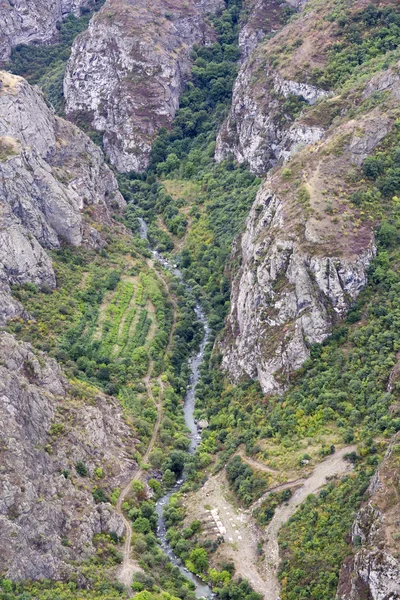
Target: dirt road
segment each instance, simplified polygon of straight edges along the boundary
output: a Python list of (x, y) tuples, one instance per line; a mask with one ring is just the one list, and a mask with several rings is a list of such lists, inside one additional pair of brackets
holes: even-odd
[[(218, 548), (214, 555), (213, 562), (234, 561), (237, 576), (247, 579), (254, 589), (261, 594), (265, 600), (279, 600), (280, 589), (277, 574), (279, 563), (278, 533), (281, 527), (296, 511), (309, 494), (314, 494), (334, 475), (343, 475), (351, 470), (352, 465), (343, 458), (345, 454), (354, 451), (355, 447), (351, 446), (340, 450), (315, 466), (314, 470), (308, 478), (284, 483), (271, 489), (257, 502), (246, 511), (238, 508), (230, 491), (224, 470), (210, 478), (201, 489), (187, 497), (184, 501), (187, 514), (186, 518), (188, 525), (192, 520), (199, 519), (202, 523), (202, 529), (205, 538), (215, 540), (222, 534), (225, 541)], [(272, 491), (285, 489), (289, 487), (297, 489), (287, 503), (276, 509), (275, 515), (263, 534), (265, 561), (261, 559), (257, 552), (257, 547), (260, 536), (251, 513)], [(252, 466), (256, 468), (254, 460)]]
[(322, 462), (317, 464), (313, 472), (296, 491), (287, 503), (277, 508), (273, 518), (265, 530), (265, 537), (266, 541), (264, 545), (265, 563), (263, 577), (265, 581), (265, 586), (263, 592), (265, 600), (279, 600), (280, 594), (280, 588), (277, 576), (279, 564), (279, 558), (278, 535), (280, 529), (296, 511), (299, 506), (304, 502), (308, 495), (316, 493), (326, 483), (328, 479), (336, 475), (343, 475), (352, 470), (352, 465), (344, 459), (344, 455), (355, 450), (355, 446), (349, 446), (337, 451)]

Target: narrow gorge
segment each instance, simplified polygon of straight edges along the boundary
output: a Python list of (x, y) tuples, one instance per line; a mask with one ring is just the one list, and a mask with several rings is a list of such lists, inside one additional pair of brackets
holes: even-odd
[(60, 0), (5, 0), (0, 11), (0, 600), (207, 600), (400, 600), (400, 445), (400, 299), (400, 6), (394, 0)]

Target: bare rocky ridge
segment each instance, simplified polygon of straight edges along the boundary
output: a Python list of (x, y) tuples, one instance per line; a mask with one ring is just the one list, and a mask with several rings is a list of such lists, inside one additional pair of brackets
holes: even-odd
[[(91, 226), (84, 213), (87, 206), (91, 206), (97, 221), (111, 226), (111, 208), (123, 207), (125, 203), (118, 189), (115, 177), (105, 164), (101, 151), (75, 126), (55, 116), (42, 97), (24, 79), (0, 71), (0, 278), (1, 294), (7, 293), (9, 284), (20, 284), (29, 281), (39, 284), (56, 285), (50, 259), (43, 248), (58, 248), (63, 241), (76, 246), (84, 243), (94, 246), (101, 246), (102, 242), (99, 232)], [(18, 313), (18, 306), (12, 299), (1, 303), (0, 321)]]
[(399, 452), (400, 448), (399, 439), (396, 435), (383, 462), (372, 481), (368, 491), (369, 499), (361, 508), (353, 525), (352, 536), (355, 554), (345, 561), (341, 571), (336, 600), (358, 600), (362, 598), (369, 598), (373, 600), (395, 600), (400, 598), (400, 562), (398, 550), (398, 528), (400, 517), (400, 507), (398, 493), (400, 470)]
[(268, 49), (271, 44), (271, 40), (262, 41), (267, 34), (272, 35), (282, 27), (282, 11), (288, 4), (299, 9), (305, 2), (292, 2), (284, 3), (271, 0), (260, 0), (256, 2), (249, 2), (250, 15), (240, 34), (239, 41), (242, 54), (242, 64), (234, 86), (231, 110), (218, 135), (215, 157), (218, 162), (232, 154), (238, 163), (248, 163), (251, 171), (263, 174), (283, 158), (287, 158), (300, 147), (317, 141), (323, 135), (323, 128), (299, 122), (295, 124), (285, 110), (285, 101), (292, 96), (296, 96), (312, 105), (320, 98), (326, 96), (326, 92), (306, 83), (297, 81), (295, 78), (272, 66), (272, 61), (268, 61)]
[(106, 4), (93, 18), (87, 31), (78, 37), (74, 43), (64, 82), (64, 93), (66, 100), (66, 113), (70, 119), (104, 133), (103, 139), (105, 151), (113, 165), (121, 172), (142, 171), (147, 167), (152, 144), (160, 128), (170, 125), (178, 107), (180, 94), (184, 80), (190, 69), (190, 51), (194, 44), (205, 44), (215, 39), (205, 15), (223, 6), (222, 0), (191, 0), (185, 3), (181, 0), (158, 1), (107, 0)]
[[(132, 433), (123, 420), (119, 405), (110, 398), (81, 390), (71, 390), (56, 362), (41, 353), (35, 353), (28, 344), (18, 343), (10, 334), (2, 333), (0, 337), (0, 448), (1, 467), (0, 490), (0, 570), (14, 580), (46, 578), (62, 578), (77, 570), (69, 562), (85, 560), (95, 552), (92, 539), (97, 532), (113, 532), (122, 537), (125, 529), (123, 520), (108, 503), (95, 504), (91, 492), (93, 485), (99, 485), (109, 491), (129, 479), (136, 466), (131, 457), (134, 447)], [(88, 468), (90, 479), (77, 476), (74, 466), (81, 460)], [(102, 467), (105, 477), (95, 482), (93, 474), (96, 467)], [(62, 473), (63, 469), (70, 472), (67, 479)]]
[(0, 61), (8, 60), (12, 48), (19, 44), (25, 44), (38, 43), (43, 44), (51, 42), (57, 34), (57, 24), (70, 13), (79, 16), (82, 8), (93, 8), (98, 0), (54, 0), (50, 2), (45, 0), (13, 0), (12, 2), (8, 0), (0, 3)]

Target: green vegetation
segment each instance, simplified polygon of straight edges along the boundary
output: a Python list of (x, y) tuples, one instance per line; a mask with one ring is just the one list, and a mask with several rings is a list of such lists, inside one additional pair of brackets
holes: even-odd
[(243, 503), (247, 507), (261, 496), (268, 486), (268, 476), (264, 473), (257, 473), (248, 465), (244, 463), (239, 456), (235, 456), (229, 463), (226, 468), (226, 472), (231, 489), (236, 493), (238, 497)]
[[(143, 215), (149, 225), (149, 237), (151, 245), (162, 251), (173, 250), (173, 243), (170, 237), (156, 227), (156, 214), (161, 215), (169, 231), (179, 237), (183, 236), (189, 219), (191, 223), (183, 250), (178, 258), (184, 276), (202, 302), (209, 315), (209, 322), (215, 332), (221, 329), (229, 301), (229, 284), (224, 272), (231, 250), (232, 240), (239, 231), (253, 201), (260, 182), (245, 166), (237, 167), (232, 160), (217, 165), (214, 160), (215, 141), (218, 129), (229, 108), (233, 83), (237, 72), (236, 60), (238, 56), (237, 39), (241, 5), (239, 0), (228, 0), (226, 10), (212, 20), (219, 35), (218, 42), (210, 46), (194, 48), (193, 53), (194, 64), (191, 78), (182, 95), (179, 109), (170, 131), (162, 131), (153, 148), (150, 169), (145, 176), (120, 176), (121, 190), (129, 203), (127, 214), (127, 224), (135, 231), (137, 227), (136, 215)], [(196, 191), (189, 205), (181, 198), (173, 198), (167, 188), (178, 181), (194, 185)]]
[[(181, 475), (186, 463), (191, 478), (183, 490), (194, 488), (204, 479), (204, 468), (211, 465), (215, 471), (225, 466), (230, 486), (244, 506), (249, 506), (269, 487), (272, 475), (257, 472), (232, 454), (243, 444), (248, 454), (261, 454), (267, 462), (289, 450), (303, 456), (308, 444), (317, 447), (320, 458), (327, 455), (335, 444), (358, 444), (357, 452), (350, 457), (356, 465), (355, 474), (329, 484), (317, 497), (310, 497), (280, 532), (283, 560), (280, 572), (283, 600), (308, 599), (333, 600), (340, 564), (349, 552), (348, 531), (367, 484), (386, 447), (387, 439), (400, 428), (400, 416), (390, 414), (389, 407), (398, 396), (400, 383), (395, 380), (393, 393), (387, 393), (388, 374), (397, 361), (400, 318), (400, 123), (361, 168), (350, 201), (376, 223), (379, 252), (370, 269), (370, 284), (353, 306), (345, 322), (338, 325), (327, 342), (311, 347), (311, 357), (292, 378), (290, 390), (282, 397), (264, 397), (258, 384), (250, 381), (230, 387), (219, 369), (219, 355), (208, 345), (197, 395), (196, 415), (210, 421), (195, 457), (185, 457), (188, 441), (180, 408), (188, 378), (187, 358), (201, 340), (202, 326), (194, 318), (195, 295), (202, 299), (214, 336), (221, 330), (229, 303), (229, 277), (226, 269), (234, 237), (241, 229), (260, 182), (245, 166), (238, 167), (231, 159), (217, 165), (213, 160), (217, 130), (228, 110), (237, 69), (240, 0), (227, 0), (226, 9), (212, 19), (219, 38), (213, 45), (193, 49), (193, 73), (182, 95), (180, 108), (170, 131), (162, 130), (153, 150), (148, 173), (119, 175), (121, 189), (129, 204), (124, 221), (136, 234), (140, 215), (149, 223), (149, 243), (163, 252), (172, 252), (193, 292), (188, 292), (179, 280), (146, 262), (149, 254), (143, 241), (122, 241), (110, 236), (101, 253), (65, 248), (52, 254), (59, 287), (54, 291), (29, 284), (13, 290), (35, 320), (27, 323), (15, 319), (9, 326), (14, 333), (60, 360), (73, 383), (72, 391), (91, 401), (88, 389), (92, 385), (118, 397), (140, 440), (137, 458), (144, 454), (158, 415), (154, 399), (162, 398), (163, 416), (156, 445), (149, 457), (150, 466), (162, 475), (149, 481), (156, 498)], [(371, 6), (345, 20), (337, 13), (338, 41), (331, 47), (326, 71), (313, 71), (313, 83), (329, 88), (346, 83), (363, 64), (365, 68), (376, 59), (389, 60), (397, 53), (400, 39), (400, 10)], [(193, 590), (160, 549), (155, 536), (156, 520), (154, 499), (148, 500), (143, 485), (136, 481), (123, 507), (133, 526), (133, 553), (145, 572), (136, 574), (133, 586), (138, 600), (194, 598)], [(213, 583), (220, 600), (259, 599), (246, 582), (235, 580), (232, 564), (210, 567), (219, 542), (202, 538), (201, 524), (195, 521), (185, 527), (180, 496), (173, 496), (165, 513), (170, 543), (187, 567)], [(60, 44), (47, 48), (17, 48), (12, 57), (14, 71), (41, 85), (58, 111), (62, 110), (61, 80), (73, 37), (87, 25), (86, 17), (69, 19), (60, 26)], [(0, 600), (48, 598), (103, 598), (126, 597), (120, 585), (107, 583), (102, 567), (116, 565), (121, 558), (112, 541), (98, 538), (98, 555), (85, 567), (91, 578), (91, 590), (78, 590), (76, 583), (1, 584)], [(277, 506), (290, 497), (290, 490), (270, 495), (254, 514), (260, 526), (267, 526)], [(289, 95), (278, 118), (295, 118), (304, 107), (304, 101)], [(108, 496), (99, 484), (92, 491), (95, 502), (107, 502)], [(300, 187), (298, 201), (307, 206), (310, 200), (307, 189)], [(87, 477), (87, 467), (79, 462), (74, 466), (78, 477)], [(171, 297), (176, 301), (176, 325), (170, 339), (174, 313)], [(286, 167), (284, 179), (291, 180), (292, 170)], [(49, 435), (63, 434), (54, 424)], [(95, 473), (96, 485), (103, 476), (101, 469)], [(119, 489), (109, 497), (116, 504)], [(162, 374), (163, 388), (154, 380)]]
[(292, 495), (292, 491), (290, 489), (286, 489), (280, 492), (272, 492), (268, 495), (267, 499), (263, 502), (259, 508), (255, 509), (254, 513), (253, 513), (257, 521), (260, 526), (265, 527), (272, 519), (275, 513), (275, 509), (280, 505), (290, 499)]
[(368, 471), (359, 471), (356, 476), (348, 476), (340, 482), (329, 483), (317, 496), (310, 495), (297, 512), (280, 531), (280, 546), (283, 552), (279, 576), (284, 592), (284, 598), (288, 600), (331, 600), (335, 597), (338, 580), (338, 572), (348, 552), (347, 536), (351, 528), (355, 514), (355, 509), (361, 502), (373, 471), (369, 468)]
[(208, 535), (202, 533), (201, 521), (194, 521), (188, 526), (184, 527), (185, 512), (182, 503), (181, 494), (176, 494), (171, 497), (169, 506), (165, 510), (164, 516), (168, 529), (167, 538), (174, 551), (183, 561), (186, 567), (211, 584), (218, 598), (226, 600), (261, 600), (261, 596), (253, 591), (247, 581), (235, 578), (235, 568), (233, 563), (221, 562), (217, 568), (211, 568), (209, 563), (212, 556), (216, 551), (222, 539), (210, 540)]
[[(311, 498), (282, 531), (281, 544), (285, 551), (285, 560), (281, 570), (282, 598), (286, 600), (297, 598), (333, 598), (338, 579), (338, 572), (343, 559), (350, 551), (347, 535), (369, 478), (381, 459), (388, 440), (400, 427), (400, 416), (389, 409), (399, 398), (399, 382), (395, 378), (391, 394), (387, 390), (388, 377), (397, 360), (400, 347), (398, 337), (400, 313), (399, 294), (400, 189), (399, 166), (400, 126), (397, 120), (392, 131), (352, 178), (352, 190), (357, 180), (356, 189), (349, 198), (362, 212), (362, 218), (369, 219), (372, 214), (377, 226), (378, 255), (372, 263), (369, 274), (370, 283), (354, 304), (345, 322), (338, 324), (331, 337), (322, 344), (311, 347), (311, 357), (293, 377), (289, 391), (281, 397), (264, 397), (257, 383), (247, 382), (235, 387), (228, 385), (218, 367), (218, 355), (210, 356), (210, 364), (205, 363), (197, 392), (198, 400), (197, 416), (208, 419), (210, 425), (203, 435), (200, 457), (217, 454), (216, 469), (221, 468), (240, 445), (244, 443), (248, 453), (253, 453), (262, 440), (266, 445), (264, 458), (273, 459), (289, 450), (294, 453), (310, 444), (319, 445), (321, 457), (329, 453), (333, 443), (358, 444), (358, 454), (350, 456), (357, 465), (356, 476), (331, 484), (317, 499)], [(264, 510), (255, 515), (264, 523), (271, 518), (274, 507), (267, 502)], [(236, 493), (243, 499), (240, 484), (235, 483)], [(311, 569), (312, 559), (317, 567)]]
[(393, 60), (393, 56), (400, 46), (400, 10), (398, 6), (378, 7), (371, 3), (363, 11), (349, 12), (345, 2), (340, 2), (340, 7), (332, 14), (331, 18), (336, 21), (337, 31), (336, 35), (338, 39), (329, 51), (328, 62), (324, 69), (314, 69), (311, 79), (316, 85), (328, 89), (334, 88), (348, 80), (361, 65), (367, 65), (377, 57), (386, 57)]
[[(70, 14), (65, 20), (58, 24), (58, 34), (53, 45), (18, 45), (12, 51), (9, 63), (6, 65), (6, 69), (13, 73), (24, 77), (32, 84), (36, 84), (40, 86), (48, 100), (60, 115), (63, 110), (63, 81), (66, 65), (69, 58), (73, 41), (78, 34), (87, 29), (92, 13), (82, 8), (80, 18)], [(105, 0), (93, 0), (94, 10), (98, 10)]]

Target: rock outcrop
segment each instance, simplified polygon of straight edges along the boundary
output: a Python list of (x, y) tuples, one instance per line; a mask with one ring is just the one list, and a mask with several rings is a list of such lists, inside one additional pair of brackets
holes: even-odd
[(204, 44), (214, 39), (213, 31), (207, 23), (207, 14), (224, 5), (222, 0), (172, 0), (167, 3), (160, 1), (107, 0), (106, 4), (93, 18), (87, 31), (78, 37), (74, 43), (64, 82), (64, 93), (66, 100), (66, 113), (69, 119), (103, 133), (104, 148), (112, 163), (120, 172), (142, 171), (147, 167), (152, 144), (160, 128), (169, 126), (176, 112), (184, 79), (190, 68), (190, 51), (194, 44)]
[[(94, 554), (93, 536), (97, 533), (115, 533), (122, 537), (125, 529), (122, 519), (108, 502), (96, 504), (91, 494), (94, 487), (99, 486), (107, 493), (128, 480), (136, 466), (131, 457), (135, 441), (130, 430), (122, 418), (121, 409), (116, 402), (82, 385), (71, 389), (56, 362), (35, 351), (27, 344), (18, 342), (9, 334), (1, 332), (0, 337), (0, 540), (0, 571), (14, 580), (49, 578), (63, 578), (74, 572), (81, 561)], [(88, 476), (80, 476), (75, 469), (80, 460), (86, 467)]]
[(400, 506), (398, 498), (398, 493), (400, 477), (400, 445), (398, 435), (391, 445), (384, 461), (374, 477), (368, 491), (369, 499), (361, 508), (353, 525), (352, 538), (355, 553), (346, 560), (341, 570), (336, 600), (359, 600), (364, 597), (373, 600), (397, 600), (400, 596), (400, 559), (398, 549), (398, 528), (400, 520)]
[[(283, 10), (289, 4), (299, 9), (305, 2), (278, 3), (273, 0), (260, 0), (249, 4), (250, 16), (241, 31), (239, 39), (243, 61), (234, 87), (231, 110), (218, 135), (215, 156), (219, 162), (231, 155), (240, 163), (248, 163), (252, 171), (261, 174), (265, 173), (281, 159), (286, 158), (305, 145), (316, 142), (323, 135), (323, 128), (300, 121), (294, 123), (293, 106), (293, 99), (297, 99), (300, 108), (302, 103), (312, 105), (319, 99), (326, 96), (327, 92), (307, 83), (297, 80), (294, 73), (275, 66), (273, 50), (277, 44), (275, 38), (269, 39), (278, 29), (282, 29)], [(284, 28), (280, 35), (285, 41), (287, 46), (291, 37), (291, 26)], [(307, 15), (304, 20), (309, 21), (311, 17)]]
[[(20, 284), (30, 281), (40, 285), (45, 284), (55, 286), (55, 278), (50, 259), (43, 248), (55, 249), (64, 241), (75, 246), (80, 244), (101, 245), (101, 235), (91, 224), (84, 212), (89, 205), (97, 221), (111, 225), (111, 208), (124, 207), (124, 201), (118, 190), (116, 179), (105, 163), (101, 151), (77, 127), (55, 116), (42, 97), (24, 79), (0, 71), (0, 278), (1, 294), (7, 294), (9, 284)], [(18, 313), (18, 305), (10, 299), (1, 303), (0, 322)]]
[[(333, 324), (345, 314), (367, 282), (367, 270), (375, 251), (371, 220), (366, 219), (349, 200), (357, 180), (363, 178), (357, 172), (358, 167), (393, 127), (394, 120), (389, 107), (396, 104), (396, 77), (393, 73), (392, 95), (387, 105), (388, 113), (382, 112), (377, 108), (332, 128), (321, 141), (299, 152), (282, 168), (270, 176), (260, 191), (248, 217), (245, 229), (234, 250), (234, 262), (242, 263), (233, 280), (231, 300), (231, 310), (220, 346), (223, 354), (223, 365), (235, 382), (244, 376), (258, 379), (265, 393), (282, 392), (288, 384), (290, 374), (308, 358), (310, 345), (321, 342), (330, 334)], [(340, 192), (344, 181), (347, 187), (346, 195)], [(326, 111), (333, 101), (326, 100)]]
[(367, 269), (375, 251), (372, 236), (367, 236), (368, 241), (359, 252), (344, 257), (341, 252), (326, 253), (323, 243), (308, 244), (306, 240), (300, 241), (296, 232), (291, 227), (289, 206), (276, 195), (267, 185), (260, 192), (248, 218), (245, 231), (240, 242), (241, 267), (234, 280), (231, 298), (231, 311), (227, 321), (225, 338), (222, 344), (224, 358), (222, 364), (234, 380), (239, 381), (244, 375), (259, 380), (264, 393), (281, 392), (286, 387), (290, 373), (299, 368), (308, 357), (310, 344), (322, 342), (329, 334), (336, 318), (342, 317), (367, 282)]
[(12, 48), (19, 44), (45, 44), (51, 42), (56, 36), (58, 23), (69, 14), (80, 15), (82, 9), (94, 9), (96, 4), (100, 4), (100, 0), (54, 0), (50, 2), (43, 0), (8, 0), (0, 3), (0, 62), (8, 59)]
[[(388, 69), (357, 85), (352, 92), (352, 104), (361, 107), (355, 119), (345, 95), (323, 95), (307, 82), (294, 80), (294, 70), (299, 63), (294, 60), (277, 70), (264, 65), (262, 73), (268, 77), (264, 82), (260, 72), (245, 67), (263, 59), (258, 47), (244, 65), (236, 85), (245, 100), (232, 108), (231, 116), (220, 133), (217, 151), (221, 159), (230, 149), (239, 161), (249, 161), (254, 171), (264, 171), (280, 158), (281, 168), (272, 169), (252, 208), (241, 238), (235, 242), (232, 263), (241, 265), (233, 277), (230, 313), (219, 345), (223, 356), (222, 365), (234, 381), (247, 377), (258, 379), (265, 393), (280, 393), (288, 386), (291, 373), (300, 367), (309, 356), (311, 344), (322, 342), (330, 333), (334, 324), (343, 317), (367, 282), (368, 267), (375, 253), (372, 216), (367, 217), (352, 201), (352, 194), (358, 190), (363, 177), (359, 167), (393, 128), (399, 96), (398, 68)], [(284, 41), (292, 40), (304, 30), (303, 51), (297, 58), (315, 65), (326, 42), (321, 33), (329, 40), (330, 25), (326, 20), (315, 35), (313, 46), (309, 37), (317, 15), (309, 11), (265, 43), (276, 49)], [(274, 126), (279, 109), (279, 95), (301, 95), (310, 105), (290, 124)], [(231, 117), (240, 131), (242, 142), (228, 142), (224, 136)], [(385, 101), (379, 108), (367, 103), (374, 93), (385, 93)], [(270, 103), (270, 109), (258, 120), (258, 107), (264, 102)], [(265, 87), (266, 93), (253, 94), (258, 81)], [(251, 79), (251, 73), (261, 76)]]
[[(251, 170), (256, 173), (263, 174), (281, 159), (288, 157), (305, 145), (318, 141), (323, 135), (323, 128), (309, 125), (300, 121), (295, 123), (286, 111), (285, 102), (292, 96), (300, 97), (310, 104), (314, 104), (318, 98), (324, 97), (326, 93), (312, 86), (284, 79), (272, 69), (264, 68), (263, 76), (255, 78), (255, 73), (260, 63), (254, 58), (251, 69), (246, 62), (242, 67), (235, 83), (231, 110), (218, 135), (215, 158), (219, 162), (232, 154), (238, 163), (248, 163)], [(257, 85), (257, 92), (253, 89)]]

